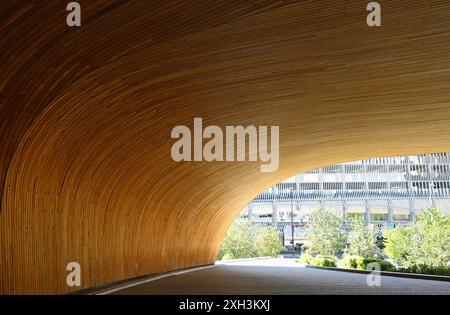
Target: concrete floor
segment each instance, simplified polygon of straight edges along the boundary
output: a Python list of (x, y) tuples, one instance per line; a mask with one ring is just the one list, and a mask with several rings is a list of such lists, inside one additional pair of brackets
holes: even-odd
[(352, 294), (366, 295), (393, 294), (411, 295), (418, 294), (450, 294), (450, 282), (444, 282), (388, 277), (381, 277), (381, 287), (368, 287), (366, 275), (313, 269), (301, 267), (292, 260), (284, 259), (270, 259), (268, 260), (249, 261), (234, 263), (219, 264), (213, 267), (182, 274), (167, 277), (112, 293), (119, 295), (242, 295), (282, 295), (286, 294), (299, 295), (325, 294), (329, 295)]

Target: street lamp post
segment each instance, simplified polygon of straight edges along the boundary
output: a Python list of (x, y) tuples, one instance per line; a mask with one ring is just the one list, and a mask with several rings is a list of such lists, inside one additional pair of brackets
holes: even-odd
[(431, 207), (435, 207), (434, 192), (434, 190), (435, 186), (433, 182), (430, 182), (429, 185), (429, 196)]
[(290, 188), (291, 206), (291, 233), (292, 241), (293, 251), (295, 251), (295, 247), (294, 232), (294, 218), (293, 201), (293, 190), (294, 189)]

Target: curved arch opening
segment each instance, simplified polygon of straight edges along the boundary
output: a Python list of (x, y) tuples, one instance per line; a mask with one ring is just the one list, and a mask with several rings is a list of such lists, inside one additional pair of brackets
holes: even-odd
[[(278, 183), (264, 191), (246, 205), (227, 232), (218, 255), (219, 264), (238, 265), (243, 258), (241, 265), (275, 267), (286, 266), (297, 267), (301, 264), (364, 270), (370, 262), (381, 266), (381, 270), (393, 272), (409, 272), (450, 276), (450, 248), (447, 241), (450, 235), (450, 152), (409, 156), (401, 156), (366, 159), (327, 166), (305, 172)], [(262, 262), (246, 262), (249, 258), (262, 259)]]

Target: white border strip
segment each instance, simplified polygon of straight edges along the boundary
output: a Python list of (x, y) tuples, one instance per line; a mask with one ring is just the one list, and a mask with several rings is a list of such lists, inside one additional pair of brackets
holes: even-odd
[(218, 261), (214, 264), (219, 265), (225, 265), (242, 262), (257, 261), (262, 260), (266, 260), (273, 259), (273, 257), (260, 257), (256, 258), (252, 258), (240, 259), (224, 260)]
[(159, 275), (147, 279), (135, 282), (128, 284), (120, 285), (111, 289), (107, 289), (103, 291), (100, 291), (92, 293), (91, 295), (108, 295), (128, 288), (137, 286), (165, 278), (177, 275), (180, 275), (188, 273), (215, 267), (215, 265), (211, 265), (209, 266), (204, 266), (185, 270), (166, 273), (158, 276)]

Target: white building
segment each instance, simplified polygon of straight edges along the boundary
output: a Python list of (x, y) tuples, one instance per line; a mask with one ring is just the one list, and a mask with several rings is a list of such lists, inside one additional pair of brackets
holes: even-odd
[(426, 207), (435, 206), (447, 213), (450, 208), (450, 153), (400, 157), (378, 158), (335, 165), (300, 174), (279, 184), (265, 191), (246, 206), (241, 215), (243, 219), (249, 219), (255, 224), (276, 225), (284, 234), (285, 239), (292, 240), (292, 224), (294, 228), (296, 242), (304, 239), (305, 227), (308, 223), (310, 214), (320, 208), (332, 211), (338, 215), (346, 217), (361, 217), (369, 224), (381, 229), (398, 224), (406, 224), (413, 220), (418, 211)]

